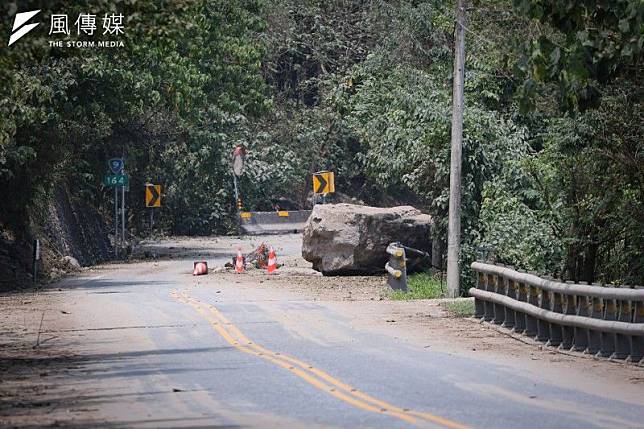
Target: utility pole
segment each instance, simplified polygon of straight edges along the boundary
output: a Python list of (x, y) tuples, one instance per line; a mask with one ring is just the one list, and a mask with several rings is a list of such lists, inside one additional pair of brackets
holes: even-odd
[(459, 295), (460, 281), (460, 269), (459, 265), (461, 217), (461, 174), (464, 98), (463, 93), (464, 81), (465, 47), (464, 27), (465, 21), (465, 0), (457, 0), (455, 39), (455, 55), (453, 79), (453, 107), (451, 137), (450, 195), (449, 202), (448, 237), (447, 268), (447, 288), (449, 297), (455, 297)]

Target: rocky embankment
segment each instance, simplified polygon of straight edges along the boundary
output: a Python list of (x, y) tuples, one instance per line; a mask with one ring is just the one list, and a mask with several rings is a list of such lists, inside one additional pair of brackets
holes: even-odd
[(25, 287), (33, 284), (32, 270), (34, 239), (41, 240), (41, 258), (37, 267), (40, 279), (45, 281), (59, 277), (66, 272), (75, 270), (83, 266), (90, 266), (112, 258), (112, 250), (104, 218), (97, 210), (81, 199), (74, 198), (66, 188), (61, 186), (56, 189), (51, 199), (43, 205), (33, 209), (22, 231), (14, 231), (0, 223), (0, 292)]

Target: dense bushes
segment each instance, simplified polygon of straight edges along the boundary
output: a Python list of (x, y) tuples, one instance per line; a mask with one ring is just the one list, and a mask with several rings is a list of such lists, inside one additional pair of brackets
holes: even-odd
[[(20, 41), (19, 48), (2, 49), (0, 56), (1, 103), (0, 144), (0, 187), (17, 191), (0, 206), (0, 220), (17, 228), (25, 225), (27, 206), (43, 199), (36, 194), (47, 194), (56, 182), (67, 181), (76, 192), (99, 207), (110, 206), (110, 192), (100, 185), (110, 157), (124, 156), (131, 185), (127, 203), (132, 227), (140, 226), (145, 218), (143, 204), (143, 184), (151, 180), (165, 185), (163, 226), (175, 233), (209, 233), (230, 231), (234, 209), (231, 189), (227, 184), (230, 175), (228, 161), (234, 144), (253, 118), (263, 115), (270, 103), (266, 96), (266, 86), (260, 72), (262, 47), (256, 35), (265, 28), (259, 14), (259, 3), (248, 1), (216, 1), (176, 2), (159, 9), (154, 1), (120, 2), (102, 1), (72, 6), (60, 0), (43, 10), (41, 16), (64, 12), (72, 17), (80, 12), (97, 14), (99, 25), (102, 13), (116, 12), (124, 14), (125, 34), (118, 37), (126, 44), (124, 48), (100, 49), (49, 48), (46, 39), (31, 34)], [(8, 3), (1, 8), (3, 16), (14, 15), (16, 6)], [(9, 35), (11, 23), (2, 21), (2, 31)]]
[[(231, 150), (239, 143), (248, 147), (247, 168), (239, 183), (246, 208), (271, 209), (273, 200), (284, 197), (304, 206), (310, 191), (310, 172), (327, 168), (336, 171), (337, 189), (371, 204), (414, 203), (437, 218), (436, 240), (445, 237), (449, 171), (453, 13), (453, 3), (441, 0), (219, 1), (177, 2), (158, 9), (154, 1), (116, 2), (106, 0), (72, 7), (56, 1), (43, 14), (65, 9), (66, 13), (118, 11), (126, 16), (125, 48), (108, 51), (52, 49), (36, 34), (23, 38), (19, 49), (3, 49), (0, 53), (0, 132), (0, 187), (14, 191), (0, 206), (0, 220), (17, 228), (25, 223), (27, 207), (45, 196), (56, 182), (67, 181), (74, 192), (99, 208), (110, 207), (110, 192), (100, 185), (108, 157), (124, 155), (132, 179), (128, 201), (131, 226), (144, 225), (143, 182), (152, 181), (166, 186), (160, 225), (171, 233), (192, 234), (224, 233), (233, 230), (235, 208), (230, 167)], [(465, 129), (463, 155), (463, 264), (486, 252), (501, 262), (577, 280), (644, 283), (644, 232), (641, 82), (642, 8), (636, 0), (585, 4), (521, 0), (513, 6), (505, 2), (476, 3), (468, 11)], [(4, 17), (17, 12), (10, 4), (0, 7)], [(11, 22), (4, 20), (0, 32), (9, 33)]]

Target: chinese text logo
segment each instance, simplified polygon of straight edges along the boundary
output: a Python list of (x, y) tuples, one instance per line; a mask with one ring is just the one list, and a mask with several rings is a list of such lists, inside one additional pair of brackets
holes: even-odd
[[(105, 13), (103, 17), (88, 13), (80, 13), (75, 21), (69, 19), (68, 14), (51, 14), (49, 36), (65, 37), (65, 39), (49, 40), (49, 47), (80, 47), (84, 48), (105, 47), (124, 47), (123, 41), (106, 39), (100, 40), (92, 40), (96, 31), (97, 37), (105, 36), (110, 37), (124, 34), (124, 15), (115, 13), (109, 14)], [(14, 23), (8, 46), (10, 46), (36, 27), (40, 23), (25, 24), (42, 10), (36, 10), (16, 14)], [(90, 40), (68, 40), (73, 31), (78, 36), (90, 37)]]

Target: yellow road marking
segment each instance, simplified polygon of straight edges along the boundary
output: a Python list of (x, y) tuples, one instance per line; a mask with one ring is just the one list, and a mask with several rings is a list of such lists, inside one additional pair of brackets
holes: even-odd
[[(306, 363), (298, 359), (285, 354), (278, 354), (282, 359), (297, 365), (351, 395), (377, 406), (377, 411), (380, 412), (384, 409), (396, 414), (413, 414), (425, 419), (434, 421), (445, 426), (456, 429), (461, 429), (465, 426), (458, 424), (454, 425), (451, 421), (429, 414), (414, 412), (397, 407), (366, 394), (351, 386), (344, 383), (325, 372)], [(256, 349), (268, 355), (275, 353), (259, 345), (254, 343), (249, 339), (215, 307), (209, 304), (205, 304), (213, 314), (217, 318), (227, 325), (228, 329), (244, 344), (251, 345)]]
[[(320, 371), (312, 371), (313, 367), (307, 364), (289, 356), (274, 352), (254, 343), (249, 339), (233, 324), (226, 319), (216, 308), (206, 305), (213, 315), (221, 320), (233, 334), (237, 335), (238, 340), (231, 336), (229, 332), (219, 324), (210, 322), (214, 329), (230, 344), (244, 352), (255, 355), (259, 357), (274, 363), (294, 373), (316, 387), (357, 407), (368, 411), (388, 414), (399, 418), (410, 423), (416, 423), (416, 419), (397, 410), (388, 404), (382, 403), (381, 407), (374, 406), (355, 399), (349, 395), (354, 395), (357, 390), (349, 387), (347, 389), (341, 388), (348, 391), (348, 395), (342, 392), (337, 391), (330, 386), (316, 379), (306, 372), (307, 370), (317, 375), (321, 375), (337, 387), (339, 382), (327, 374)], [(205, 305), (192, 298), (187, 298), (201, 314), (208, 318), (199, 305)], [(293, 367), (292, 364), (299, 366), (306, 371)]]
[(238, 328), (223, 315), (215, 306), (207, 304), (189, 296), (186, 291), (179, 293), (174, 291), (170, 294), (176, 299), (191, 306), (200, 314), (209, 321), (214, 330), (227, 342), (232, 346), (245, 353), (253, 355), (268, 361), (290, 371), (315, 387), (358, 408), (368, 411), (392, 416), (413, 424), (419, 424), (419, 419), (453, 429), (467, 429), (468, 427), (456, 422), (429, 413), (421, 412), (400, 408), (366, 394), (344, 383), (325, 372), (294, 357), (275, 352), (253, 342)]

